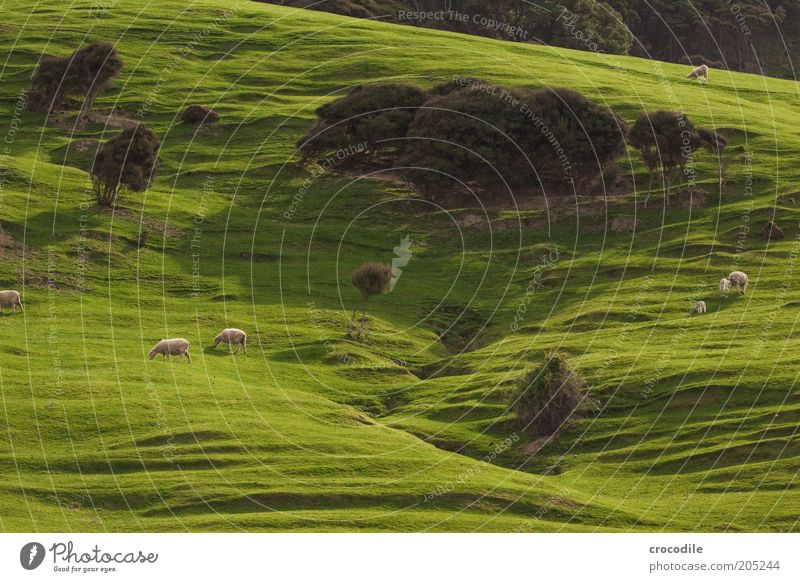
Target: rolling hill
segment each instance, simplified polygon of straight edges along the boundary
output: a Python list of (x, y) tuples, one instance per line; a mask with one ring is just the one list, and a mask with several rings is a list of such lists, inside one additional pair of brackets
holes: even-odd
[[(797, 339), (800, 134), (796, 121), (797, 83), (745, 74), (718, 72), (705, 88), (684, 78), (686, 67), (634, 58), (496, 41), (250, 2), (207, 0), (147, 3), (119, 0), (102, 9), (89, 0), (58, 6), (4, 0), (0, 61), (0, 287), (22, 291), (25, 312), (0, 316), (0, 530), (19, 531), (796, 531), (798, 527), (800, 439)], [(694, 121), (729, 136), (728, 178), (721, 188), (715, 179), (719, 161), (707, 153), (698, 157), (696, 187), (667, 208), (657, 196), (644, 210), (640, 192), (595, 199), (555, 198), (520, 199), (517, 208), (442, 210), (428, 204), (389, 174), (352, 177), (298, 168), (294, 144), (314, 124), (316, 108), (362, 83), (389, 80), (432, 86), (456, 75), (522, 87), (569, 86), (632, 121), (642, 110), (681, 109)], [(42, 53), (64, 56), (94, 39), (114, 42), (126, 65), (114, 87), (95, 102), (110, 121), (76, 129), (71, 115), (50, 119), (24, 111), (24, 91)], [(507, 410), (512, 386), (546, 351), (556, 347), (570, 354), (600, 405), (598, 414), (578, 420), (547, 444), (518, 432)], [(143, 121), (162, 137), (161, 171), (148, 192), (124, 195), (113, 212), (94, 208), (87, 170), (93, 146), (115, 135), (126, 119)], [(363, 260), (389, 261), (406, 235), (413, 254), (393, 292), (373, 300), (371, 341), (357, 344), (344, 338), (357, 295), (348, 278)], [(192, 365), (147, 360), (150, 346), (165, 337), (186, 337), (192, 344)], [(249, 331), (248, 354), (232, 357), (209, 346), (226, 325)], [(180, 113), (190, 104), (210, 105), (222, 115), (219, 123), (197, 127), (180, 123)], [(751, 275), (751, 289), (742, 297), (722, 297), (717, 281), (737, 268)], [(770, 219), (784, 227), (786, 239), (763, 241), (758, 231)], [(688, 314), (694, 298), (705, 298), (710, 311), (701, 317)], [(640, 179), (645, 172), (632, 149), (624, 165)]]

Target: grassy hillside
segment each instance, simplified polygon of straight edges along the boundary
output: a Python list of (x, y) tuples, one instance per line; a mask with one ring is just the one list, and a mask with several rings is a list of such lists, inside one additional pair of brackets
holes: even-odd
[[(641, 530), (797, 531), (800, 394), (796, 385), (799, 290), (797, 209), (800, 142), (796, 83), (740, 74), (717, 73), (706, 88), (684, 79), (685, 67), (628, 58), (514, 44), (244, 2), (209, 0), (145, 4), (124, 0), (99, 13), (91, 0), (71, 2), (69, 9), (4, 0), (0, 67), (0, 287), (21, 290), (26, 312), (0, 317), (0, 529), (8, 531), (446, 530), (561, 531)], [(643, 110), (681, 108), (697, 123), (726, 130), (732, 141), (727, 184), (721, 190), (714, 180), (717, 160), (700, 154), (696, 204), (642, 205), (641, 193), (601, 201), (548, 198), (505, 210), (438, 211), (392, 180), (311, 175), (294, 164), (294, 143), (313, 124), (315, 108), (360, 83), (391, 79), (431, 86), (455, 75), (478, 76), (497, 83), (527, 87), (566, 86), (613, 107), (630, 122)], [(163, 141), (161, 174), (150, 192), (125, 195), (114, 213), (92, 208), (84, 150), (120, 130), (97, 123), (73, 132), (69, 117), (49, 121), (23, 111), (18, 101), (42, 52), (64, 56), (90, 40), (114, 41), (126, 65), (114, 88), (96, 101), (98, 109), (120, 108), (155, 129)], [(570, 352), (601, 406), (600, 414), (579, 421), (536, 452), (506, 412), (511, 384), (553, 346)], [(374, 300), (371, 342), (361, 345), (343, 339), (356, 297), (348, 275), (363, 260), (391, 261), (394, 248), (408, 234), (413, 255), (394, 292)], [(147, 352), (159, 338), (183, 336), (192, 342), (192, 365), (147, 360)], [(232, 357), (208, 347), (223, 326), (241, 327), (251, 334), (248, 355)], [(200, 128), (180, 124), (180, 111), (193, 102), (212, 106), (222, 114), (221, 123)], [(745, 297), (721, 297), (718, 279), (736, 268), (749, 273), (753, 284)], [(771, 218), (786, 230), (785, 240), (764, 242), (757, 232)], [(693, 297), (707, 300), (708, 315), (688, 316)], [(642, 178), (642, 169), (633, 151), (627, 163)], [(454, 326), (445, 342), (437, 338), (442, 326)], [(141, 231), (149, 235), (144, 248), (134, 244)], [(529, 289), (527, 309), (512, 325)]]

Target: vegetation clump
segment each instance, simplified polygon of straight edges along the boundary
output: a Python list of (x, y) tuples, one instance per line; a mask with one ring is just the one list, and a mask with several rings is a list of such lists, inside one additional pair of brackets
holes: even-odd
[(629, 143), (639, 151), (642, 160), (648, 170), (649, 179), (644, 207), (646, 207), (650, 197), (654, 175), (660, 172), (665, 193), (665, 201), (668, 206), (672, 186), (675, 178), (685, 171), (687, 163), (693, 159), (694, 152), (702, 145), (701, 136), (694, 124), (682, 113), (663, 110), (652, 112), (646, 112), (640, 115), (629, 132)]
[(526, 191), (538, 188), (573, 189), (581, 194), (589, 193), (625, 149), (626, 125), (614, 112), (569, 89), (527, 90), (504, 88), (475, 78), (456, 78), (426, 92), (407, 84), (385, 83), (358, 87), (346, 96), (318, 108), (319, 122), (297, 145), (305, 162), (345, 151), (358, 144), (369, 162), (382, 155), (381, 163), (393, 165), (426, 197), (435, 201), (475, 193), (491, 196), (510, 188)]
[(317, 109), (319, 120), (309, 133), (298, 142), (297, 147), (305, 162), (358, 146), (357, 151), (364, 154), (371, 160), (387, 152), (402, 150), (405, 136), (417, 110), (427, 98), (424, 91), (412, 85), (400, 83), (377, 83), (357, 86), (345, 96)]
[(763, 240), (779, 240), (784, 238), (785, 236), (783, 229), (779, 225), (773, 221), (768, 221), (764, 226), (761, 231), (760, 235)]
[(602, 176), (607, 166), (614, 163), (624, 150), (626, 125), (612, 110), (590, 101), (577, 92), (566, 89), (515, 90), (498, 87), (481, 81), (463, 79), (448, 86), (435, 87), (424, 107), (419, 110), (409, 132), (409, 142), (399, 166), (407, 169), (409, 179), (428, 197), (439, 200), (442, 192), (465, 191), (465, 188), (495, 194), (506, 188), (528, 190), (532, 188), (573, 189), (580, 194), (588, 194)]
[(122, 70), (123, 62), (113, 45), (105, 42), (97, 42), (81, 48), (68, 57), (43, 56), (33, 77), (27, 96), (28, 109), (34, 113), (49, 114), (65, 110), (73, 99), (82, 100), (78, 121), (83, 121), (90, 111), (96, 97), (106, 89)]
[(538, 436), (550, 436), (559, 431), (568, 421), (587, 401), (586, 382), (579, 372), (574, 368), (565, 354), (557, 351), (551, 351), (545, 355), (544, 361), (523, 376), (516, 387), (512, 409), (516, 416), (522, 430)]
[(180, 119), (185, 123), (190, 124), (211, 123), (219, 121), (220, 117), (219, 113), (209, 107), (200, 105), (189, 105), (183, 112)]
[(91, 171), (93, 189), (98, 205), (107, 207), (112, 206), (120, 192), (126, 189), (135, 192), (147, 190), (156, 176), (159, 165), (158, 155), (160, 148), (159, 137), (142, 123), (125, 130), (99, 147)]

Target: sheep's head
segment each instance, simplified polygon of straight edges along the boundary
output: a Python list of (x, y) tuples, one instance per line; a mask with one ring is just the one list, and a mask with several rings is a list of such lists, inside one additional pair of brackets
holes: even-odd
[(221, 343), (222, 339), (222, 334), (220, 334), (214, 338), (214, 346), (216, 347)]
[[(159, 347), (161, 342), (160, 342), (150, 350), (149, 355), (149, 359), (152, 360), (160, 353)], [(165, 340), (160, 340), (163, 341)]]

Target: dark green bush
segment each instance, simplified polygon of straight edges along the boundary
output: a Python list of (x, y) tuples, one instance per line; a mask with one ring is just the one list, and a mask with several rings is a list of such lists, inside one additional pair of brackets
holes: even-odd
[(591, 102), (577, 92), (565, 89), (529, 90), (506, 89), (475, 79), (462, 79), (433, 88), (430, 99), (419, 110), (409, 129), (409, 141), (399, 165), (406, 169), (410, 180), (428, 196), (437, 199), (470, 185), (483, 192), (498, 193), (507, 187), (526, 190), (533, 188), (570, 189), (572, 183), (579, 193), (588, 193), (601, 176), (607, 165), (614, 162), (624, 150), (626, 127), (624, 122), (608, 108)]
[[(639, 150), (641, 157), (649, 172), (649, 181), (645, 206), (649, 198), (654, 174), (660, 170), (665, 190), (665, 197), (668, 205), (672, 182), (684, 169), (704, 140), (694, 125), (686, 116), (679, 112), (661, 110), (653, 112), (644, 113), (639, 116), (629, 132), (629, 144)], [(711, 139), (710, 134), (705, 132), (705, 140)]]
[(516, 387), (512, 408), (523, 431), (539, 436), (548, 436), (556, 433), (587, 402), (586, 382), (570, 363), (566, 355), (556, 350), (546, 354), (543, 362), (524, 375)]
[(304, 160), (317, 159), (341, 150), (348, 150), (356, 146), (371, 158), (384, 152), (402, 149), (407, 131), (417, 109), (425, 100), (425, 93), (415, 86), (401, 83), (377, 83), (356, 87), (346, 96), (324, 105), (317, 110), (319, 121), (311, 131), (298, 142), (297, 146)]
[(209, 107), (200, 105), (190, 105), (181, 113), (181, 119), (184, 123), (191, 124), (196, 124), (213, 123), (219, 121), (220, 117), (219, 113)]
[(45, 56), (41, 59), (38, 67), (32, 79), (27, 101), (29, 110), (36, 113), (48, 114), (62, 110), (68, 106), (71, 99), (82, 99), (80, 120), (91, 110), (96, 96), (106, 89), (122, 69), (123, 63), (114, 46), (104, 42), (97, 42), (81, 48), (68, 57), (59, 57)]
[(449, 82), (437, 85), (426, 94), (416, 87), (393, 83), (359, 86), (346, 96), (318, 108), (319, 121), (297, 145), (304, 160), (321, 159), (338, 161), (351, 156), (365, 154), (370, 162), (379, 154), (392, 163), (428, 198), (435, 201), (455, 200), (467, 196), (489, 197), (507, 194), (523, 195), (546, 189), (589, 194), (625, 149), (626, 125), (612, 110), (589, 100), (579, 93), (565, 89), (529, 90), (504, 88), (476, 78), (454, 78)]

